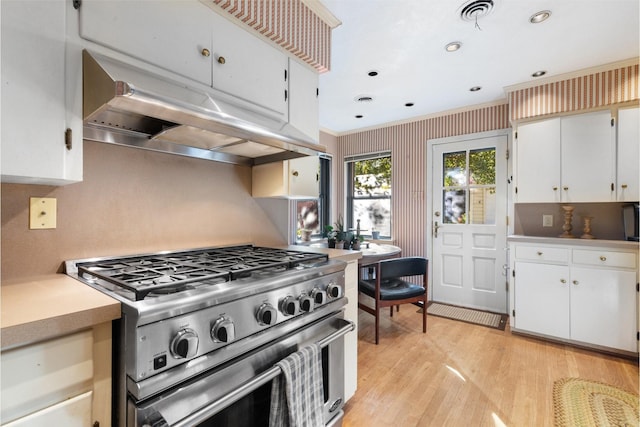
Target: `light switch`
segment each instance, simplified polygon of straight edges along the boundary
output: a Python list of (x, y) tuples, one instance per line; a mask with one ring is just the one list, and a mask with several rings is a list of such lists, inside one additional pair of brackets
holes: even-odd
[(553, 225), (553, 215), (543, 215), (543, 227), (552, 227)]
[(42, 198), (32, 197), (30, 200), (30, 229), (55, 229), (57, 220), (57, 200), (54, 198)]

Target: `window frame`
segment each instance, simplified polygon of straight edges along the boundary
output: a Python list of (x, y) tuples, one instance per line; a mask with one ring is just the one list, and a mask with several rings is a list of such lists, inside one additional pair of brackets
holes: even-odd
[(321, 239), (324, 235), (324, 227), (331, 224), (331, 192), (332, 178), (331, 174), (332, 168), (332, 156), (324, 153), (319, 155), (319, 168), (318, 172), (319, 194), (319, 198), (303, 199), (295, 199), (291, 205), (291, 218), (293, 218), (292, 233), (292, 241), (298, 243), (302, 242), (297, 233), (298, 227), (298, 203), (312, 201), (317, 201), (318, 208), (319, 232), (315, 233), (310, 236), (311, 240), (316, 240)]
[[(390, 235), (380, 235), (379, 239), (391, 239), (391, 235), (393, 227), (392, 195), (393, 193), (393, 181), (390, 182), (391, 189), (390, 194), (386, 195), (359, 197), (354, 196), (355, 188), (354, 181), (355, 163), (359, 161), (371, 160), (388, 157), (391, 164), (391, 174), (393, 169), (393, 160), (391, 151), (377, 152), (345, 157), (344, 161), (345, 165), (345, 172), (346, 192), (345, 203), (346, 207), (345, 226), (346, 229), (356, 229), (354, 214), (354, 200), (389, 200), (389, 222), (390, 226), (389, 231)], [(364, 236), (372, 237), (371, 229), (364, 233), (360, 233)]]

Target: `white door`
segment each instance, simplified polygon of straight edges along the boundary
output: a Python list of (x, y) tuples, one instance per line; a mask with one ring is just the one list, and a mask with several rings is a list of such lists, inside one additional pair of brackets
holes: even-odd
[(503, 313), (507, 313), (507, 299), (505, 270), (507, 263), (506, 238), (507, 230), (507, 158), (508, 134), (487, 136), (471, 135), (453, 141), (433, 142), (431, 146), (431, 181), (433, 200), (431, 204), (432, 244), (431, 258), (433, 299), (435, 301)]

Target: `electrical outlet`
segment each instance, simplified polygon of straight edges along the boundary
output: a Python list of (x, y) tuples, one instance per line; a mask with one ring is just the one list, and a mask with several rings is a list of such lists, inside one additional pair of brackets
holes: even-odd
[(553, 215), (543, 215), (543, 227), (552, 227), (553, 225)]
[(54, 198), (40, 198), (32, 197), (30, 200), (30, 229), (55, 229), (57, 224), (57, 200)]

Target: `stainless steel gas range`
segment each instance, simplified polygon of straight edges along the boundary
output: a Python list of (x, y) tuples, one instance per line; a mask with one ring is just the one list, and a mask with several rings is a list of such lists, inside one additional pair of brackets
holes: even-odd
[(275, 363), (306, 345), (315, 342), (322, 346), (322, 368), (324, 395), (324, 419), (326, 425), (341, 425), (344, 390), (344, 354), (343, 335), (353, 330), (353, 324), (343, 319), (345, 262), (330, 260), (324, 254), (242, 245), (107, 258), (66, 261), (67, 274), (121, 301), (122, 318), (114, 324), (114, 403), (113, 424), (120, 426), (267, 426), (270, 402), (270, 381), (281, 373)]

